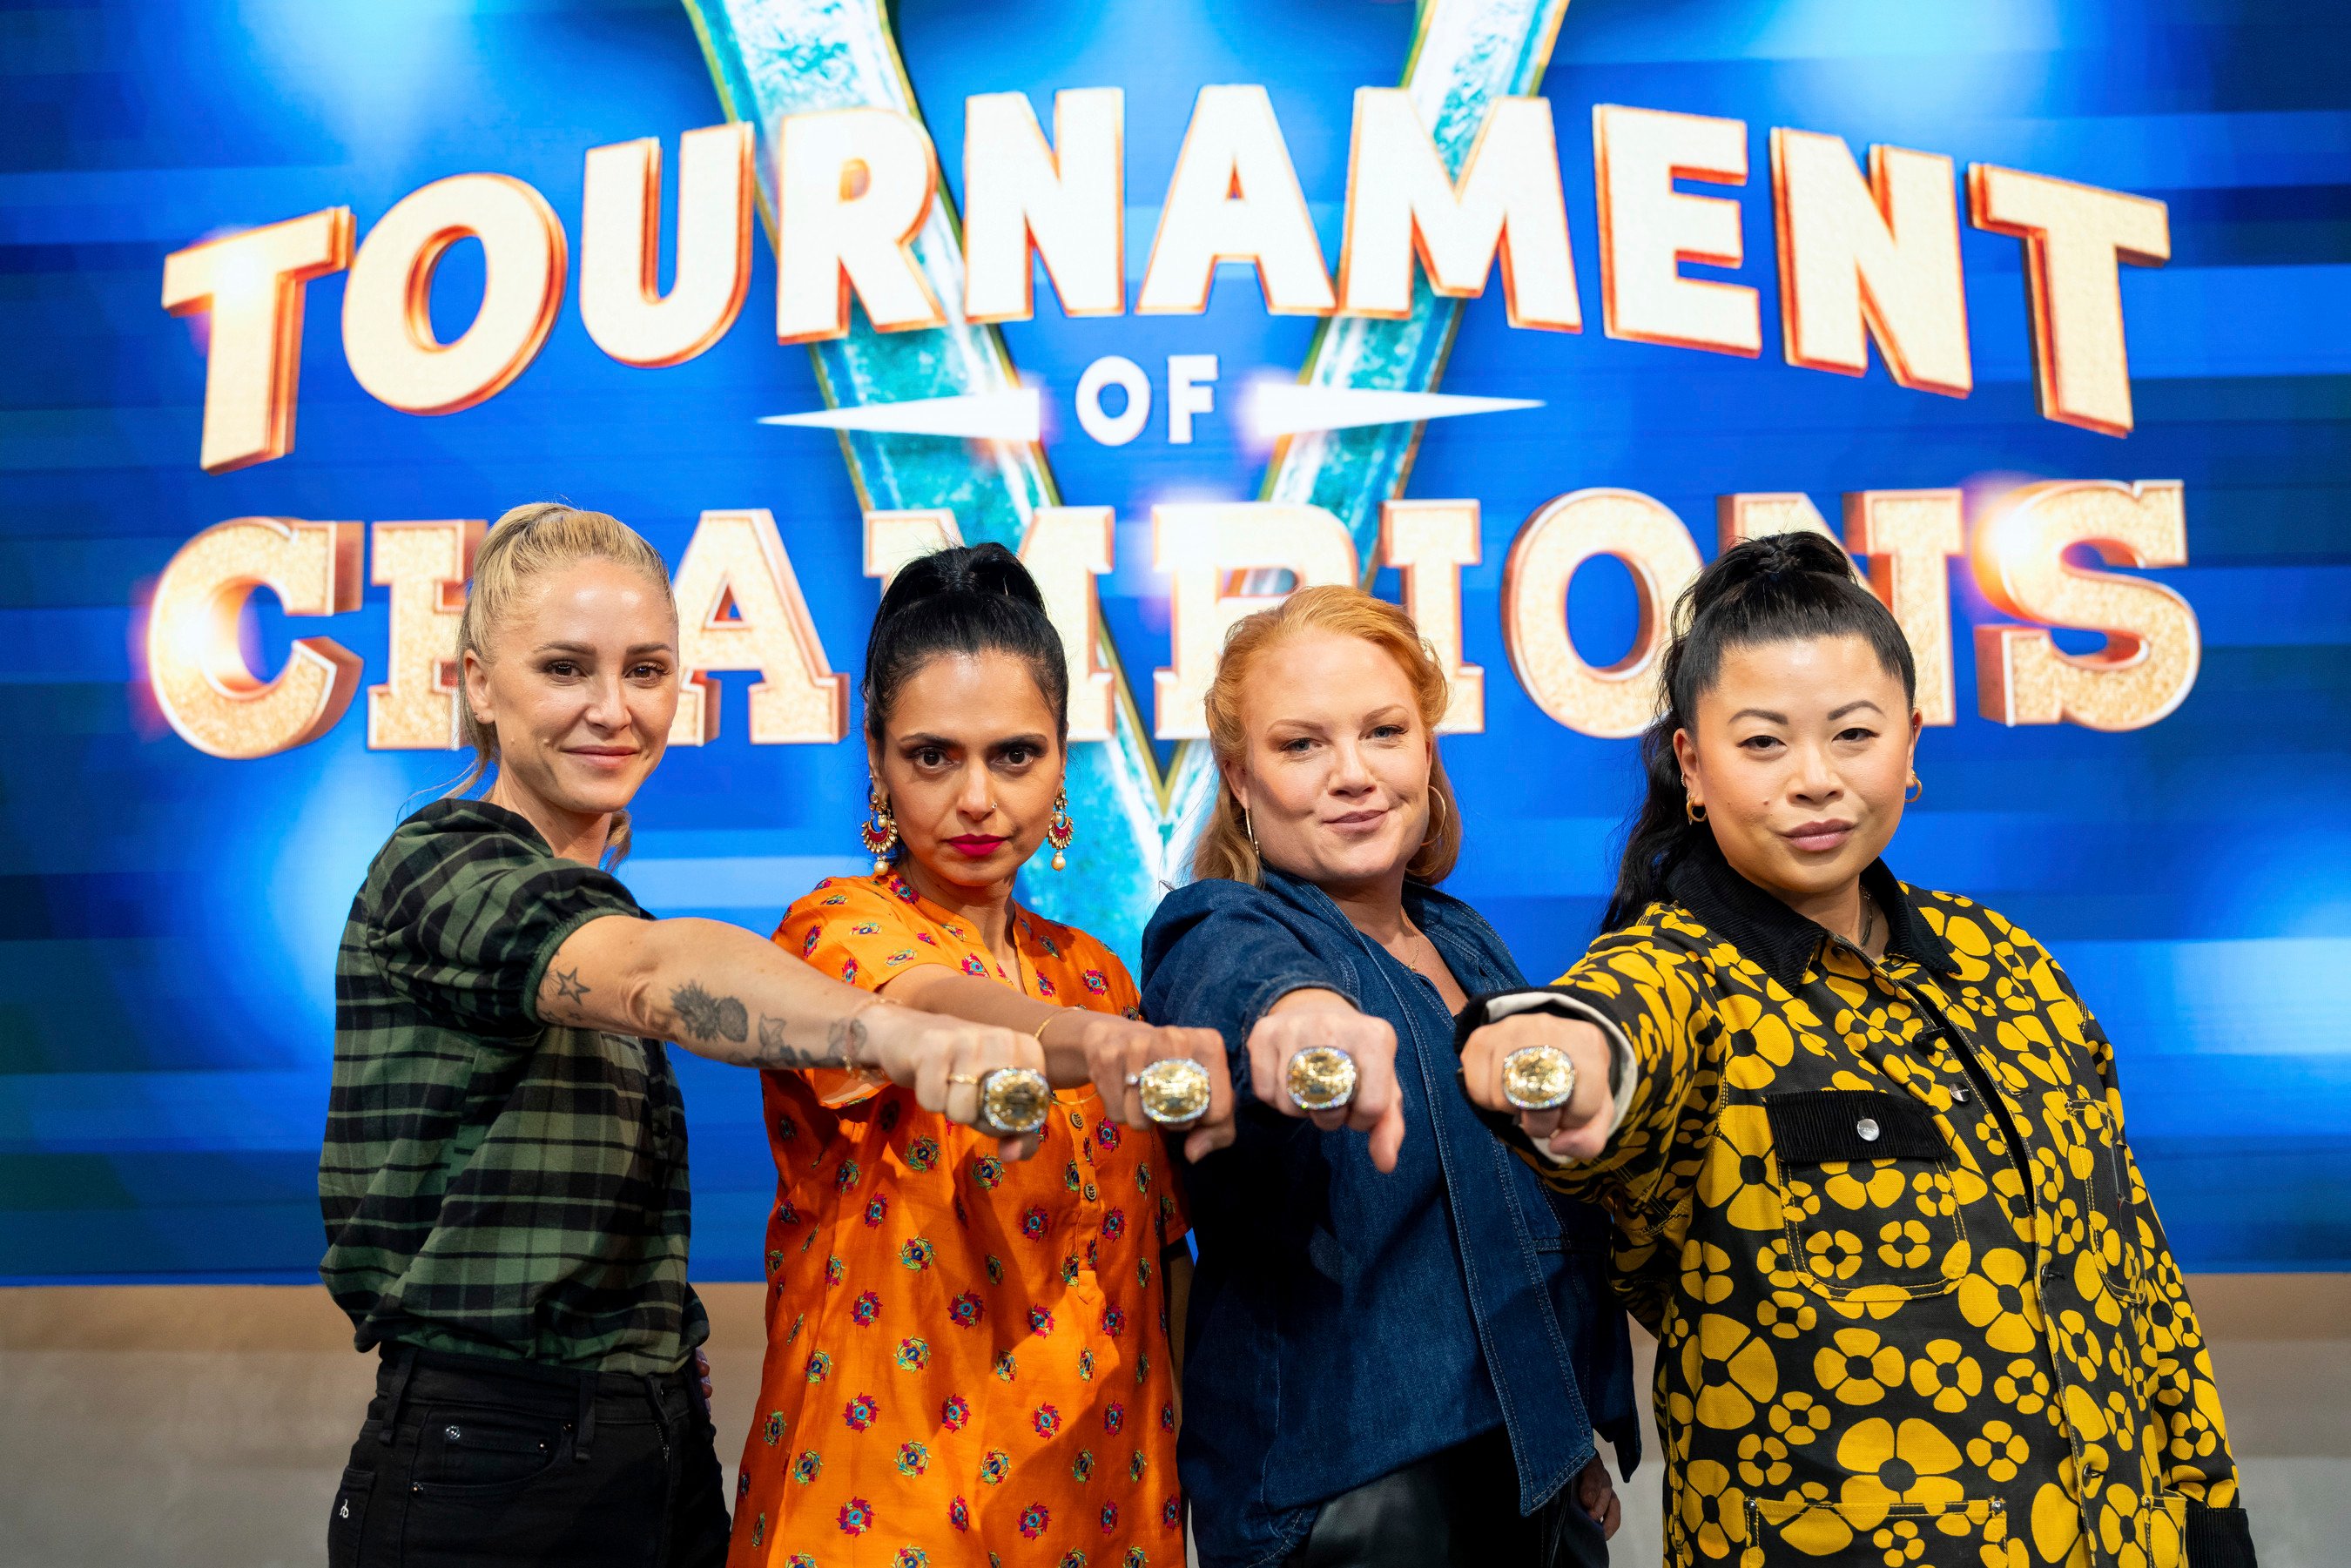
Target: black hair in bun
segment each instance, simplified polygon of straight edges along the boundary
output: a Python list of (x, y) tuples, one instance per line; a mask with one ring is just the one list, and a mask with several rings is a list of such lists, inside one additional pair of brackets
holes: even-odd
[(998, 543), (946, 548), (910, 561), (898, 572), (884, 594), (869, 639), (862, 689), (869, 736), (880, 740), (897, 695), (906, 681), (931, 660), (943, 655), (1004, 652), (1026, 662), (1055, 716), (1061, 738), (1067, 738), (1068, 674), (1060, 636), (1048, 617), (1040, 590), (1016, 555)]

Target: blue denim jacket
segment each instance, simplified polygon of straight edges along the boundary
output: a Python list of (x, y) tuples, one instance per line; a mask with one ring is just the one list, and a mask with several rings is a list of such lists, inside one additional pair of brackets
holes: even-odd
[[(1552, 1198), (1530, 1168), (1481, 1125), (1458, 1085), (1452, 1019), (1435, 988), (1361, 935), (1319, 887), (1268, 871), (1264, 888), (1209, 879), (1176, 890), (1163, 902), (1143, 936), (1143, 1009), (1152, 1021), (1217, 1028), (1227, 1040), (1240, 1102), (1236, 1143), (1185, 1171), (1199, 1264), (1190, 1296), (1178, 1463), (1202, 1564), (1214, 1568), (1276, 1563), (1302, 1542), (1322, 1502), (1409, 1463), (1506, 1424), (1519, 1474), (1521, 1509), (1531, 1511), (1593, 1457), (1595, 1429), (1615, 1443), (1627, 1468), (1637, 1455), (1626, 1319), (1604, 1283), (1608, 1222), (1597, 1209)], [(1307, 988), (1330, 989), (1395, 1028), (1406, 1133), (1396, 1171), (1377, 1172), (1360, 1132), (1325, 1133), (1253, 1101), (1244, 1048), (1250, 1027), (1284, 994)], [(1468, 994), (1523, 986), (1520, 970), (1493, 928), (1468, 905), (1436, 891), (1407, 887), (1405, 904)]]

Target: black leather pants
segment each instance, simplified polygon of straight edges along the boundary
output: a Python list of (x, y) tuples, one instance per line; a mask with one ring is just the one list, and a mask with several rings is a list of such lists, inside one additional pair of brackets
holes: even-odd
[(1290, 1568), (1605, 1568), (1609, 1555), (1603, 1532), (1574, 1500), (1573, 1482), (1529, 1518), (1519, 1514), (1517, 1475), (1506, 1433), (1499, 1428), (1343, 1494), (1324, 1503), (1304, 1545), (1289, 1559)]

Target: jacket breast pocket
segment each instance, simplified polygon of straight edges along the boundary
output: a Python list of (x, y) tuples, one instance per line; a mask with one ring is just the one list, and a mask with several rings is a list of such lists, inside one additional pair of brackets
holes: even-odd
[(1902, 1300), (1949, 1291), (1968, 1269), (1965, 1232), (1949, 1168), (1953, 1157), (1934, 1118), (1922, 1103), (1901, 1093), (1877, 1091), (1824, 1089), (1763, 1096), (1771, 1132), (1775, 1169), (1784, 1216), (1789, 1267), (1822, 1294), (1839, 1300)]

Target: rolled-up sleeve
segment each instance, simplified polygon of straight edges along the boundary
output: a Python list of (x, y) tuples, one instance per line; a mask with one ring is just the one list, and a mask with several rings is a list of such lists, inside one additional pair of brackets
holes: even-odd
[(650, 918), (616, 878), (602, 870), (552, 856), (514, 834), (430, 834), (389, 869), (366, 935), (387, 985), (440, 1023), (487, 1040), (526, 1041), (538, 1035), (538, 994), (547, 965), (564, 940), (581, 925), (610, 915)]

